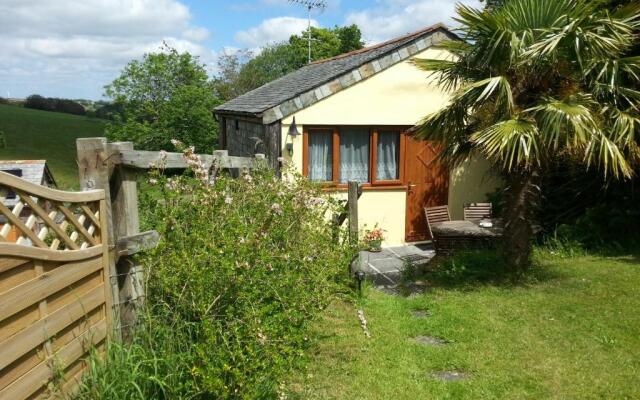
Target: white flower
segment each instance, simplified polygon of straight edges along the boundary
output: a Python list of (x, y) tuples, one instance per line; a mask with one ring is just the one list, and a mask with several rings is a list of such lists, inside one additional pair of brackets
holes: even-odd
[(156, 185), (158, 183), (157, 179), (153, 178), (149, 179), (149, 184), (152, 185)]
[(307, 207), (321, 206), (325, 204), (325, 199), (324, 199), (321, 197), (312, 197), (308, 199), (307, 198), (306, 203)]
[(224, 200), (226, 204), (232, 204), (233, 200), (232, 196), (226, 195)]
[(277, 203), (273, 203), (271, 207), (271, 210), (274, 214), (281, 215), (283, 214), (283, 211), (281, 205)]

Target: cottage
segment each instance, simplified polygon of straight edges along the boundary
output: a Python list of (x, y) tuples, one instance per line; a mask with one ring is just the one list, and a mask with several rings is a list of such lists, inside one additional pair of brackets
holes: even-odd
[(359, 221), (362, 228), (378, 225), (386, 231), (385, 246), (430, 239), (425, 222), (423, 207), (448, 204), (453, 218), (462, 218), (463, 202), (486, 202), (486, 195), (499, 185), (498, 179), (492, 175), (486, 160), (476, 160), (452, 172), (434, 161), (439, 149), (432, 143), (412, 139), (410, 129), (423, 118), (447, 104), (448, 94), (438, 87), (433, 77), (410, 64), (411, 58), (445, 58), (451, 55), (433, 46), (446, 38), (458, 38), (443, 25), (436, 25), (368, 48), (313, 63), (217, 107), (215, 111), (221, 124), (221, 145), (230, 155), (245, 156), (258, 152), (265, 153), (277, 169), (280, 156), (310, 179), (325, 184), (327, 188), (344, 197), (347, 181), (355, 180), (363, 184), (363, 194), (359, 201)]

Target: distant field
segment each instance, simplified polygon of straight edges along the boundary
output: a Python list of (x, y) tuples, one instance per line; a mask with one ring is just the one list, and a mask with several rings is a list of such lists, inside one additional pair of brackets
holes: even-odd
[(7, 105), (0, 105), (0, 131), (4, 131), (7, 142), (7, 147), (0, 150), (0, 159), (46, 159), (60, 188), (69, 189), (78, 189), (75, 140), (80, 137), (96, 137), (104, 135), (105, 120), (59, 113), (36, 110)]

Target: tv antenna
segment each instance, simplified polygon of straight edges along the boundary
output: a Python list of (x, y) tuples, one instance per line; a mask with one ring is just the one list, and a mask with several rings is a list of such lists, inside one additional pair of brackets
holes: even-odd
[(307, 8), (308, 14), (308, 30), (307, 34), (308, 38), (308, 62), (311, 63), (311, 44), (312, 40), (311, 35), (311, 14), (312, 10), (317, 9), (322, 12), (327, 6), (326, 0), (289, 0), (289, 2), (301, 5)]

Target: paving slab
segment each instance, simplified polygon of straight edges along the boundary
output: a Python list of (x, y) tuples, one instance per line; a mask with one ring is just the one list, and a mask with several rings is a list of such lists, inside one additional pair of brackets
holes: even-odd
[(431, 243), (424, 243), (422, 244), (414, 244), (402, 246), (385, 248), (378, 252), (361, 251), (356, 259), (351, 265), (352, 272), (358, 271), (362, 271), (378, 285), (391, 285), (400, 283), (403, 271), (409, 263), (416, 265), (427, 263), (435, 256), (435, 252)]
[(443, 346), (449, 343), (448, 342), (448, 341), (444, 339), (439, 337), (429, 336), (419, 336), (412, 338), (412, 340), (419, 344), (427, 346), (437, 346), (435, 347)]
[(458, 371), (437, 371), (439, 372), (434, 372), (430, 374), (431, 377), (438, 380), (447, 381), (459, 381), (467, 379), (471, 376), (469, 373)]
[(413, 310), (411, 311), (411, 315), (415, 318), (421, 319), (429, 317), (432, 315), (430, 311), (429, 310), (425, 310), (417, 309), (418, 310)]

